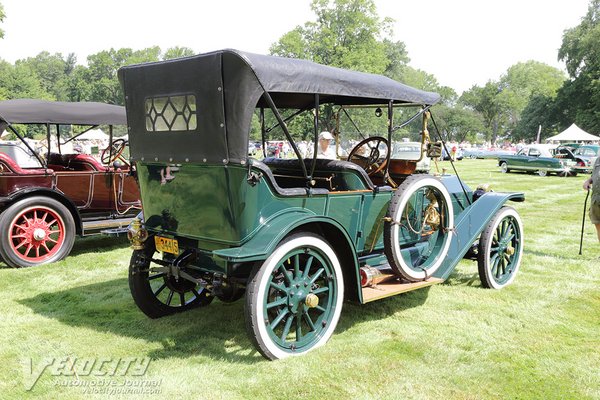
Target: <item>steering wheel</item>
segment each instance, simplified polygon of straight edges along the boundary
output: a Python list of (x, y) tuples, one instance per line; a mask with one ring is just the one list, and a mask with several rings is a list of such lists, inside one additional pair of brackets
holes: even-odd
[[(388, 141), (383, 137), (375, 136), (363, 140), (354, 147), (350, 153), (347, 160), (363, 167), (369, 176), (371, 176), (381, 171), (386, 166), (387, 160), (387, 155), (389, 151)], [(385, 145), (385, 150), (382, 155), (379, 148), (382, 143)], [(383, 162), (379, 160), (383, 158)]]
[[(113, 140), (111, 144), (107, 148), (102, 151), (101, 156), (101, 160), (104, 164), (108, 165), (119, 159), (126, 164), (128, 164), (126, 160), (122, 156), (122, 154), (125, 149), (127, 145), (127, 140), (121, 138), (119, 139)], [(112, 156), (110, 155), (112, 151)]]

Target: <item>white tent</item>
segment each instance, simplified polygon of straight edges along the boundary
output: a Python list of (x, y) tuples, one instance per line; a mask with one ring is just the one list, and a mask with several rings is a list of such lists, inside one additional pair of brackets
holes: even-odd
[(93, 129), (86, 132), (79, 136), (78, 136), (76, 140), (103, 140), (107, 141), (109, 139), (109, 135), (105, 133), (100, 129)]
[(546, 141), (568, 141), (572, 142), (587, 141), (600, 141), (600, 137), (590, 134), (583, 130), (573, 123), (571, 126), (562, 132), (556, 135), (546, 139)]

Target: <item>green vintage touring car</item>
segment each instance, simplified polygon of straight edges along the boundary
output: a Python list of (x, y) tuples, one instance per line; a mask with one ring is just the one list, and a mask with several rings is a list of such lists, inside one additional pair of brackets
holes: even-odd
[[(339, 69), (306, 61), (224, 50), (170, 61), (123, 67), (118, 73), (125, 92), (132, 162), (136, 164), (145, 218), (131, 225), (129, 235), (134, 248), (129, 271), (130, 292), (139, 308), (151, 319), (209, 304), (215, 297), (227, 303), (245, 296), (246, 330), (260, 353), (270, 360), (303, 354), (327, 342), (336, 327), (345, 300), (363, 303), (443, 282), (462, 258), (477, 259), (482, 285), (491, 288), (502, 288), (512, 282), (519, 267), (523, 249), (523, 229), (518, 213), (505, 202), (525, 200), (523, 193), (502, 193), (471, 189), (453, 175), (413, 174), (418, 160), (392, 159), (393, 133), (402, 132), (411, 124), (418, 123), (423, 144), (420, 157), (441, 155), (440, 143), (431, 142), (428, 130), (429, 109), (441, 99), (438, 94), (417, 90), (382, 76)], [(366, 136), (358, 125), (370, 119), (363, 113), (350, 122), (363, 137), (343, 160), (303, 158), (289, 131), (294, 117), (308, 118), (314, 149), (309, 153), (317, 155), (318, 137), (325, 115), (351, 118), (357, 107), (382, 118), (384, 131)], [(292, 148), (293, 157), (256, 159), (248, 156), (249, 134), (259, 128), (264, 142), (274, 125), (279, 128)], [(341, 129), (339, 123), (333, 134), (339, 138)]]

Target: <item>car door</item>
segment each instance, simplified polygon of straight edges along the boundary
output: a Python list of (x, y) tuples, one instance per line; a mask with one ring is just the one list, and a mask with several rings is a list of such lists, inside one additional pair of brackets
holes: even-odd
[(527, 155), (527, 164), (528, 170), (536, 170), (542, 168), (546, 168), (548, 167), (541, 157), (541, 153), (539, 149), (535, 148), (529, 148)]

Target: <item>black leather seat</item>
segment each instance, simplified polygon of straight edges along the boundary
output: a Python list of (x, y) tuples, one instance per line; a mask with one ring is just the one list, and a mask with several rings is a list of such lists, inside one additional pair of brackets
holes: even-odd
[[(323, 159), (316, 159), (315, 170), (315, 177), (324, 176), (325, 174), (339, 172), (350, 173), (359, 178), (361, 185), (350, 185), (340, 178), (335, 186), (340, 190), (362, 190), (366, 189), (371, 190), (375, 189), (373, 183), (363, 168), (353, 163), (347, 161)], [(298, 159), (283, 159), (270, 157), (263, 160), (263, 163), (267, 165), (271, 170), (276, 171), (294, 172), (302, 178), (302, 168)], [(307, 171), (311, 171), (313, 159), (303, 160)]]

